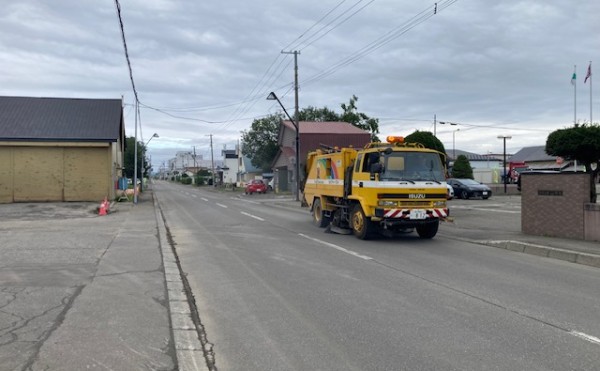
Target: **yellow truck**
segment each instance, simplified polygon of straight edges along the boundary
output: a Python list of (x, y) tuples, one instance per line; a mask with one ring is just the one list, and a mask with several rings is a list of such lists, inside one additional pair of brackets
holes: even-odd
[(318, 150), (309, 153), (307, 157), (307, 175), (304, 187), (304, 198), (310, 209), (315, 225), (337, 233), (353, 234), (360, 239), (368, 239), (377, 233), (392, 236), (400, 232), (411, 232), (415, 229), (421, 238), (430, 239), (436, 235), (440, 221), (448, 217), (446, 175), (444, 154), (415, 143), (405, 143), (402, 137), (391, 136), (386, 138), (387, 142), (370, 143), (362, 149), (349, 148)]

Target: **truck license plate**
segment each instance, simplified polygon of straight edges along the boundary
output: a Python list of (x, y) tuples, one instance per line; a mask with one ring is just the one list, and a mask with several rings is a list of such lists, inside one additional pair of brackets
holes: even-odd
[(410, 219), (425, 219), (426, 217), (426, 211), (422, 209), (414, 209), (410, 211)]

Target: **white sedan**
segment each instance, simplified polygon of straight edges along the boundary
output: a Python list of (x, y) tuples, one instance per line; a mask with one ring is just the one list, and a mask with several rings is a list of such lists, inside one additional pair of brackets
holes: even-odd
[(447, 189), (447, 199), (450, 200), (454, 198), (454, 190), (452, 186), (450, 184), (446, 183)]

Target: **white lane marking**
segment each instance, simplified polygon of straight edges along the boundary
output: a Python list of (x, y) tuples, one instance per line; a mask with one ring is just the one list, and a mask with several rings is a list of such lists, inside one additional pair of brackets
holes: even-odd
[(198, 196), (194, 194), (192, 194), (192, 197), (197, 198)]
[(589, 342), (594, 343), (600, 345), (600, 338), (596, 337), (580, 332), (572, 330), (572, 331), (569, 332), (570, 334), (585, 340)]
[(229, 207), (223, 204), (217, 203), (215, 204), (223, 208), (227, 208)]
[(207, 198), (201, 197), (201, 200), (208, 202), (209, 200)]
[(365, 260), (372, 260), (373, 258), (363, 255), (357, 253), (346, 249), (340, 246), (308, 236), (300, 233), (299, 235), (303, 237), (322, 244), (343, 252), (354, 256)]
[(255, 204), (260, 204), (260, 202), (255, 201), (251, 200), (236, 198), (232, 197), (230, 198), (237, 200), (235, 201), (239, 201)]
[(514, 214), (519, 214), (522, 212), (520, 211), (507, 210), (499, 209), (490, 209), (482, 207), (461, 206), (454, 206), (450, 205), (449, 208), (450, 210), (455, 209), (473, 210), (489, 212), (509, 213)]
[(265, 221), (265, 219), (259, 217), (245, 212), (241, 212), (241, 214), (248, 216), (261, 221)]

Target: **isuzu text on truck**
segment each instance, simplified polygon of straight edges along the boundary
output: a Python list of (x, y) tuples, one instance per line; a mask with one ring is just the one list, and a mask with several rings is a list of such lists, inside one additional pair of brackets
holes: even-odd
[(446, 203), (447, 190), (445, 180), (444, 154), (424, 147), (417, 143), (404, 143), (403, 137), (387, 137), (387, 143), (370, 143), (363, 149), (349, 148), (317, 150), (308, 154), (307, 161), (307, 176), (304, 188), (304, 196), (313, 216), (313, 223), (320, 227), (328, 227), (332, 232), (352, 234), (361, 239), (367, 239), (377, 232), (387, 235), (393, 235), (398, 232), (410, 232), (415, 229), (421, 238), (433, 238), (438, 230), (439, 222), (447, 217), (449, 212)]

